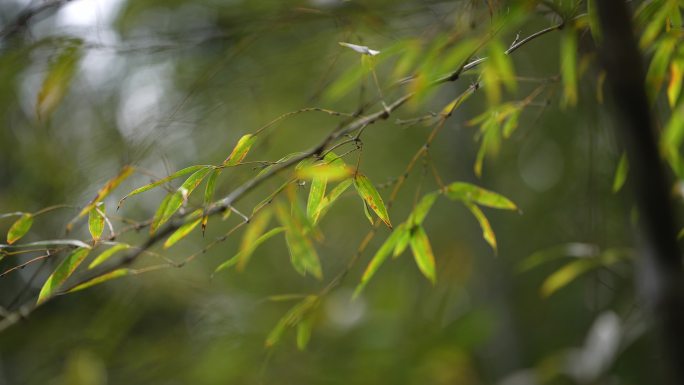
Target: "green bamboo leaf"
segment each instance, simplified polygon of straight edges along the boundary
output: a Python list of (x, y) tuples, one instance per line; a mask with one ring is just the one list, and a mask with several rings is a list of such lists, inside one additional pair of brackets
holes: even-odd
[(513, 210), (518, 210), (517, 206), (507, 198), (502, 195), (466, 182), (452, 182), (446, 189), (445, 193), (447, 197), (453, 200), (459, 200), (465, 202), (470, 202), (489, 207), (498, 209)]
[(684, 101), (682, 101), (672, 113), (670, 119), (665, 128), (661, 137), (661, 146), (666, 158), (677, 175), (681, 178), (684, 174), (684, 170), (682, 170), (682, 162), (679, 150), (684, 140)]
[(313, 323), (313, 318), (310, 316), (301, 320), (297, 325), (297, 332), (296, 336), (297, 346), (300, 351), (305, 350), (308, 343), (310, 339)]
[(576, 105), (578, 96), (577, 85), (578, 78), (577, 71), (577, 39), (575, 31), (570, 28), (567, 28), (561, 39), (560, 55), (561, 71), (564, 89), (562, 104), (568, 106), (566, 105), (572, 106)]
[(304, 275), (308, 272), (318, 279), (322, 279), (322, 271), (318, 255), (310, 240), (304, 233), (305, 229), (303, 224), (298, 221), (296, 217), (290, 214), (283, 204), (276, 205), (276, 213), (281, 224), (286, 228), (285, 233), (286, 242), (291, 259), (292, 265), (299, 274)]
[(538, 251), (525, 258), (522, 262), (518, 264), (517, 270), (520, 272), (524, 272), (546, 263), (566, 257), (577, 258), (583, 258), (598, 257), (600, 250), (598, 246), (593, 244), (573, 242), (575, 243), (568, 243)]
[(587, 0), (587, 10), (590, 28), (591, 33), (595, 43), (601, 43), (602, 37), (602, 32), (601, 32), (596, 3), (597, 0)]
[(118, 243), (106, 250), (99, 254), (90, 264), (87, 268), (91, 269), (101, 264), (107, 260), (116, 253), (123, 250), (130, 248), (130, 245), (122, 243)]
[(70, 293), (78, 291), (94, 286), (98, 284), (130, 274), (130, 270), (125, 268), (121, 268), (102, 275), (94, 278), (74, 287), (67, 292)]
[[(193, 229), (199, 225), (202, 220), (202, 216), (194, 220), (191, 220), (180, 227), (164, 242), (163, 248), (166, 249), (170, 247), (188, 235)], [(197, 213), (200, 214), (201, 210)]]
[(204, 168), (197, 171), (187, 178), (185, 182), (172, 194), (168, 196), (168, 201), (167, 201), (163, 211), (159, 217), (158, 221), (153, 222), (153, 227), (151, 227), (151, 231), (153, 232), (170, 219), (180, 208), (190, 195), (203, 180), (212, 170), (211, 168)]
[(621, 156), (615, 173), (612, 189), (613, 193), (618, 193), (623, 186), (627, 178), (629, 167), (627, 158), (624, 152)]
[(434, 284), (436, 282), (435, 261), (432, 249), (426, 233), (422, 226), (416, 226), (411, 231), (410, 245), (414, 256), (415, 261), (419, 269), (423, 274), (427, 278)]
[(672, 61), (670, 65), (670, 80), (668, 84), (667, 92), (668, 100), (670, 106), (672, 109), (676, 105), (679, 98), (684, 80), (684, 59), (679, 58)]
[(212, 167), (207, 165), (195, 165), (180, 170), (170, 175), (155, 182), (146, 185), (134, 190), (128, 194), (123, 197), (119, 202), (118, 206), (120, 207), (125, 199), (138, 194), (145, 192), (163, 184), (187, 174), (193, 173), (199, 170)]
[(296, 177), (299, 179), (310, 179), (314, 180), (323, 178), (331, 181), (335, 181), (345, 179), (349, 177), (353, 174), (353, 170), (346, 166), (340, 166), (335, 164), (320, 163), (303, 166), (296, 170)]
[(351, 186), (353, 182), (350, 178), (346, 180), (341, 182), (334, 188), (330, 192), (328, 196), (324, 197), (314, 214), (314, 224), (318, 222), (327, 212), (342, 194)]
[(367, 204), (366, 202), (362, 200), (362, 203), (364, 211), (364, 215), (371, 225), (371, 226), (374, 225), (374, 220), (371, 214)]
[(405, 223), (397, 227), (397, 231), (398, 231), (396, 243), (393, 252), (393, 258), (397, 258), (405, 251), (408, 246), (410, 242), (411, 236), (411, 230)]
[(67, 231), (71, 231), (73, 225), (76, 221), (90, 212), (94, 208), (128, 177), (136, 170), (130, 166), (124, 166), (118, 175), (106, 182), (106, 183), (97, 193), (94, 199), (80, 211), (78, 215), (69, 222), (66, 227)]
[(675, 49), (677, 43), (677, 39), (673, 37), (666, 37), (659, 42), (648, 69), (646, 76), (646, 90), (650, 101), (654, 103), (661, 88), (662, 84), (665, 79), (667, 70), (670, 63), (670, 59)]
[(223, 163), (226, 166), (234, 166), (242, 162), (251, 148), (255, 142), (257, 137), (251, 134), (246, 134), (239, 139), (236, 145), (229, 156)]
[(293, 327), (299, 323), (305, 315), (308, 312), (318, 304), (318, 297), (313, 295), (309, 295), (301, 301), (294, 305), (278, 322), (269, 334), (265, 342), (266, 347), (273, 347), (280, 341), (286, 329), (286, 328)]
[(406, 225), (401, 224), (394, 230), (377, 251), (370, 261), (363, 274), (360, 282), (354, 291), (353, 298), (357, 298), (364, 288), (393, 250), (401, 233), (404, 229)]
[(543, 297), (548, 297), (560, 289), (564, 287), (586, 272), (596, 267), (596, 260), (576, 260), (567, 264), (547, 277), (540, 289), (540, 292)]
[(463, 202), (466, 207), (468, 208), (478, 221), (483, 233), (483, 237), (487, 243), (491, 246), (495, 253), (497, 252), (497, 245), (495, 235), (488, 220), (484, 214), (479, 207), (472, 203), (468, 202)]
[(217, 273), (221, 271), (229, 268), (240, 263), (246, 265), (251, 257), (255, 251), (260, 245), (274, 236), (285, 231), (285, 227), (276, 227), (263, 234), (253, 241), (248, 248), (241, 250), (234, 256), (225, 262), (220, 265), (215, 269), (214, 273)]
[(420, 201), (416, 205), (411, 213), (407, 222), (412, 225), (421, 225), (435, 201), (439, 195), (439, 192), (432, 192), (423, 196)]
[(82, 55), (82, 42), (78, 41), (77, 44), (71, 44), (60, 52), (54, 59), (50, 65), (37, 96), (37, 102), (36, 111), (39, 119), (48, 118), (51, 114), (61, 102), (68, 90), (74, 75), (78, 67), (78, 63)]
[(239, 272), (243, 270), (252, 254), (258, 245), (276, 233), (273, 233), (264, 239), (261, 238), (270, 221), (272, 214), (271, 209), (262, 211), (252, 219), (245, 232), (242, 239), (238, 255), (238, 264), (237, 268)]
[(10, 246), (12, 244), (24, 236), (30, 229), (33, 223), (33, 215), (29, 213), (24, 213), (20, 218), (13, 223), (8, 231), (7, 236), (7, 242)]
[(99, 240), (101, 236), (104, 229), (105, 222), (105, 218), (103, 214), (105, 211), (105, 207), (103, 202), (100, 202), (94, 207), (90, 210), (89, 214), (88, 225), (89, 231), (92, 237), (95, 241)]
[(384, 203), (379, 193), (369, 179), (364, 175), (360, 173), (357, 173), (354, 179), (354, 185), (359, 195), (378, 216), (389, 228), (392, 228), (388, 213)]
[(66, 281), (86, 257), (91, 249), (85, 248), (78, 248), (68, 255), (48, 278), (41, 289), (38, 297), (37, 304), (41, 304), (54, 294), (56, 290)]
[[(215, 192), (216, 186), (216, 180), (223, 170), (218, 168), (213, 170), (209, 177), (205, 188), (204, 205), (205, 209), (209, 207), (212, 203)], [(201, 222), (202, 232), (206, 230), (208, 219), (208, 215), (204, 215)]]
[(328, 177), (317, 177), (312, 180), (311, 184), (308, 198), (307, 203), (307, 215), (310, 221), (315, 224), (317, 221), (320, 211), (319, 209), (323, 201), (325, 194), (327, 185)]
[(150, 226), (150, 232), (154, 232), (161, 224), (161, 220), (164, 213), (171, 199), (174, 194), (167, 194), (158, 207), (153, 217), (152, 222)]

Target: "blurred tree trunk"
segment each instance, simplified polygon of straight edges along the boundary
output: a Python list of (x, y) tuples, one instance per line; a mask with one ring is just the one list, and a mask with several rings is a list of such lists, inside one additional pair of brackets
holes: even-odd
[(669, 382), (673, 384), (684, 384), (684, 291), (681, 253), (677, 245), (675, 223), (671, 201), (667, 186), (666, 170), (658, 151), (656, 134), (644, 85), (643, 59), (640, 54), (634, 37), (628, 3), (623, 0), (597, 0), (597, 4), (603, 37), (599, 50), (603, 65), (607, 73), (607, 83), (612, 94), (613, 124), (624, 142), (630, 164), (630, 178), (639, 215), (637, 236), (640, 248), (640, 255), (637, 261), (636, 272), (642, 296), (651, 315)]

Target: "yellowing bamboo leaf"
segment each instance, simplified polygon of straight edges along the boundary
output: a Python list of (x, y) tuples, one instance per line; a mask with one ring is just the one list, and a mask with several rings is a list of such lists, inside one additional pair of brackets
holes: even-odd
[(434, 284), (436, 282), (435, 261), (431, 246), (428, 238), (422, 226), (416, 226), (411, 231), (410, 245), (414, 256), (415, 261), (419, 269), (423, 274), (427, 278)]
[(479, 207), (472, 203), (465, 201), (464, 205), (468, 208), (478, 221), (483, 233), (483, 237), (487, 243), (491, 246), (495, 253), (497, 252), (497, 245), (495, 235), (488, 220), (484, 214)]
[(89, 231), (94, 241), (95, 240), (99, 240), (101, 236), (104, 229), (105, 222), (105, 218), (103, 214), (105, 209), (104, 203), (100, 201), (100, 203), (91, 209), (89, 213), (88, 225)]
[(191, 220), (180, 227), (166, 240), (163, 246), (166, 249), (170, 247), (189, 234), (193, 229), (199, 225), (202, 220), (202, 216), (194, 220)]
[(190, 195), (203, 180), (212, 170), (211, 168), (204, 168), (197, 171), (187, 178), (185, 182), (174, 193), (169, 196), (163, 211), (158, 220), (153, 222), (153, 226), (151, 228), (151, 232), (153, 232), (170, 219), (180, 208)]
[(256, 140), (256, 136), (249, 134), (247, 134), (241, 137), (229, 156), (223, 163), (226, 166), (234, 166), (242, 162)]
[(8, 231), (7, 236), (7, 243), (11, 245), (12, 244), (24, 236), (30, 229), (32, 225), (33, 221), (33, 215), (29, 213), (24, 213), (20, 218), (13, 223)]
[(211, 167), (206, 165), (195, 165), (180, 170), (170, 175), (155, 182), (146, 185), (136, 189), (131, 192), (123, 197), (119, 202), (118, 206), (120, 207), (124, 200), (130, 197), (152, 189), (163, 184), (187, 174), (192, 173), (204, 168)]
[(612, 189), (613, 193), (618, 193), (623, 186), (627, 178), (629, 167), (627, 158), (625, 152), (621, 155), (615, 174)]
[(55, 293), (55, 292), (69, 277), (86, 257), (91, 249), (85, 248), (78, 248), (71, 253), (60, 263), (56, 269), (48, 278), (42, 287), (38, 297), (37, 304), (41, 304)]
[(384, 203), (380, 195), (370, 180), (364, 175), (360, 173), (357, 173), (354, 179), (354, 185), (358, 193), (365, 202), (389, 228), (392, 228), (388, 213)]
[(672, 61), (670, 65), (670, 79), (668, 84), (667, 93), (669, 105), (673, 108), (677, 103), (682, 87), (682, 83), (684, 80), (684, 59), (677, 59)]
[(104, 282), (124, 276), (128, 275), (130, 272), (130, 270), (125, 268), (121, 268), (102, 275), (89, 280), (81, 284), (74, 287), (68, 291), (70, 293), (82, 290), (96, 285)]
[(330, 181), (333, 181), (345, 179), (351, 176), (353, 172), (349, 167), (332, 164), (327, 164), (315, 164), (309, 165), (299, 168), (296, 172), (296, 177), (300, 179), (312, 179), (312, 180), (324, 178)]
[(577, 260), (569, 263), (564, 266), (547, 277), (541, 287), (540, 292), (543, 297), (548, 297), (560, 289), (564, 287), (581, 275), (594, 268), (596, 264), (594, 260)]
[(123, 250), (130, 248), (130, 245), (122, 243), (119, 243), (106, 250), (99, 254), (90, 264), (87, 268), (91, 269), (101, 264), (107, 260), (116, 253)]
[(465, 202), (470, 202), (489, 207), (498, 209), (513, 210), (518, 210), (517, 206), (507, 198), (502, 195), (466, 182), (454, 182), (447, 186), (445, 193), (447, 197), (453, 200), (459, 200)]

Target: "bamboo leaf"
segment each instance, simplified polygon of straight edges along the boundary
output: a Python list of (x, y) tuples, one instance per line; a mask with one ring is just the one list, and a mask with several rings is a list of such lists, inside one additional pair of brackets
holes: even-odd
[(668, 84), (667, 93), (669, 105), (673, 108), (677, 103), (682, 88), (682, 84), (684, 81), (684, 60), (682, 59), (673, 60), (673, 61), (670, 65), (670, 79)]
[(304, 275), (308, 272), (318, 279), (322, 279), (322, 271), (318, 255), (310, 240), (304, 234), (304, 226), (293, 216), (292, 216), (282, 204), (276, 205), (276, 212), (279, 220), (286, 229), (285, 234), (286, 242), (291, 259), (292, 265), (299, 274)]
[(8, 231), (7, 236), (7, 243), (10, 245), (14, 243), (18, 240), (22, 238), (30, 229), (33, 223), (33, 215), (29, 213), (24, 213), (21, 217), (12, 224)]
[(305, 350), (307, 346), (311, 336), (312, 327), (313, 325), (313, 321), (312, 317), (306, 317), (300, 321), (297, 325), (297, 332), (296, 336), (297, 346), (300, 351)]
[(401, 224), (394, 230), (377, 251), (370, 261), (363, 274), (360, 282), (354, 291), (353, 298), (357, 298), (370, 280), (382, 264), (387, 258), (390, 255), (396, 244), (401, 232), (405, 229), (405, 225)]
[(73, 225), (76, 221), (90, 212), (94, 208), (128, 177), (133, 173), (134, 167), (126, 165), (128, 166), (123, 167), (117, 176), (109, 180), (97, 193), (94, 199), (80, 211), (78, 215), (68, 223), (66, 227), (68, 232), (72, 229)]
[(369, 179), (365, 175), (358, 173), (354, 179), (354, 185), (358, 193), (361, 197), (368, 205), (389, 228), (392, 228), (388, 213), (384, 203), (380, 195)]
[(353, 182), (350, 178), (346, 180), (341, 182), (334, 188), (330, 192), (328, 196), (324, 197), (314, 214), (314, 224), (318, 222), (327, 212), (342, 194), (351, 186)]
[(659, 42), (648, 69), (646, 76), (646, 90), (650, 101), (654, 103), (660, 90), (665, 77), (670, 60), (676, 46), (677, 40), (672, 37), (666, 37)]
[(236, 145), (229, 156), (223, 163), (226, 166), (234, 166), (242, 162), (256, 140), (256, 136), (250, 134), (246, 134), (239, 139)]
[(618, 193), (623, 186), (627, 178), (629, 167), (627, 158), (624, 152), (621, 156), (615, 173), (612, 189), (613, 193)]
[(80, 41), (76, 44), (72, 44), (62, 50), (60, 54), (55, 57), (48, 70), (37, 96), (37, 102), (36, 111), (39, 119), (47, 118), (56, 108), (61, 102), (68, 90), (74, 75), (77, 69), (77, 65), (82, 55), (81, 43)]
[(310, 295), (296, 304), (282, 317), (280, 319), (276, 325), (269, 334), (265, 342), (266, 347), (273, 347), (279, 342), (287, 327), (288, 328), (297, 325), (302, 319), (307, 312), (317, 305), (318, 301), (318, 296)]
[(575, 242), (561, 245), (538, 251), (525, 258), (518, 266), (517, 269), (520, 272), (524, 272), (541, 265), (564, 257), (581, 258), (587, 258), (599, 256), (599, 247), (593, 244)]
[(488, 220), (484, 214), (479, 207), (472, 203), (468, 202), (464, 202), (464, 205), (468, 208), (478, 221), (482, 230), (484, 239), (492, 248), (495, 253), (497, 252), (497, 245), (495, 235)]
[(424, 195), (415, 207), (411, 213), (407, 222), (412, 225), (420, 225), (424, 220), (439, 194), (439, 192), (432, 192)]
[(102, 275), (94, 278), (74, 287), (67, 292), (69, 293), (76, 292), (96, 285), (114, 279), (130, 274), (130, 270), (125, 268), (121, 268)]
[(41, 304), (54, 294), (57, 289), (66, 281), (86, 257), (91, 249), (85, 248), (77, 248), (65, 258), (56, 269), (48, 278), (42, 287), (38, 297), (37, 304)]
[[(199, 218), (190, 221), (184, 224), (180, 227), (167, 239), (163, 245), (164, 249), (167, 249), (188, 235), (193, 229), (199, 225), (203, 218), (199, 216)], [(201, 211), (199, 209), (198, 215)]]
[(90, 264), (87, 268), (91, 269), (103, 263), (116, 253), (123, 250), (130, 248), (130, 245), (122, 243), (118, 243), (106, 250), (99, 254)]
[(220, 265), (215, 269), (214, 273), (217, 273), (221, 271), (229, 268), (240, 263), (246, 265), (256, 249), (263, 243), (271, 238), (276, 235), (285, 231), (285, 227), (276, 227), (263, 234), (253, 241), (248, 248), (241, 250), (234, 256), (225, 262)]
[(211, 168), (204, 168), (197, 171), (187, 178), (185, 182), (172, 194), (168, 196), (168, 200), (158, 220), (158, 221), (153, 222), (153, 227), (151, 227), (151, 232), (153, 232), (170, 219), (180, 208), (190, 195), (203, 180), (212, 170)]
[(211, 167), (206, 165), (195, 165), (180, 170), (170, 175), (155, 182), (146, 185), (136, 189), (131, 192), (123, 197), (119, 202), (118, 206), (120, 207), (124, 200), (130, 197), (152, 189), (163, 184), (187, 174), (193, 173), (199, 170), (206, 168)]
[[(218, 168), (213, 170), (208, 179), (205, 189), (204, 203), (205, 211), (212, 203), (216, 186), (216, 181), (222, 170)], [(207, 225), (208, 219), (208, 215), (204, 215), (201, 222), (202, 229), (203, 234)]]
[(333, 181), (345, 179), (352, 175), (353, 171), (348, 167), (334, 164), (319, 163), (303, 166), (296, 171), (296, 177), (299, 179), (312, 179), (312, 180), (324, 178), (328, 180)]
[(489, 207), (498, 209), (511, 210), (518, 210), (517, 206), (507, 198), (502, 195), (466, 182), (452, 182), (446, 189), (445, 195), (452, 200), (459, 200), (465, 202), (470, 202)]
[(435, 261), (430, 243), (426, 233), (422, 226), (416, 226), (411, 231), (410, 245), (414, 256), (415, 261), (419, 269), (423, 274), (429, 280), (434, 284), (436, 282)]
[(561, 66), (561, 72), (564, 89), (562, 104), (572, 106), (576, 105), (578, 96), (577, 85), (578, 78), (577, 71), (577, 37), (575, 31), (569, 28), (567, 28), (562, 37), (560, 51), (561, 56), (560, 60)]
[(405, 251), (408, 246), (410, 242), (411, 236), (411, 230), (405, 223), (397, 227), (397, 231), (398, 231), (396, 243), (393, 252), (393, 258), (397, 258), (399, 256)]
[(103, 214), (105, 209), (104, 203), (100, 201), (100, 203), (91, 209), (89, 213), (88, 225), (89, 231), (92, 237), (95, 241), (99, 240), (101, 236), (104, 229), (105, 222), (105, 218)]
[(311, 184), (308, 198), (307, 203), (307, 215), (310, 221), (315, 224), (318, 218), (319, 210), (324, 198), (326, 190), (328, 178), (326, 177), (317, 177), (312, 180)]

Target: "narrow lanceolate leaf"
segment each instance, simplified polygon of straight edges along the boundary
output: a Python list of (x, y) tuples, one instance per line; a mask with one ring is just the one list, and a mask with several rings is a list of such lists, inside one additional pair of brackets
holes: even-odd
[(339, 183), (336, 187), (332, 189), (328, 195), (323, 199), (317, 210), (314, 214), (314, 224), (318, 222), (327, 212), (341, 195), (349, 188), (353, 182), (351, 179), (349, 179)]
[(211, 168), (206, 168), (198, 170), (194, 173), (172, 194), (168, 198), (163, 211), (160, 216), (158, 221), (153, 222), (153, 227), (151, 227), (151, 231), (153, 232), (170, 219), (180, 208), (190, 195), (202, 181), (212, 170)]
[(91, 262), (88, 268), (91, 269), (101, 264), (106, 261), (116, 253), (123, 250), (130, 248), (130, 245), (122, 243), (120, 243), (111, 247), (100, 254)]
[(327, 177), (317, 177), (312, 179), (308, 198), (307, 203), (307, 215), (311, 223), (316, 223), (319, 215), (320, 211), (319, 209), (323, 201), (325, 194), (328, 180)]
[(392, 228), (388, 213), (384, 203), (380, 195), (370, 180), (365, 175), (358, 173), (354, 179), (354, 185), (358, 193), (365, 202), (389, 228)]
[(411, 229), (405, 224), (403, 224), (398, 226), (396, 230), (398, 234), (397, 233), (397, 238), (396, 243), (394, 247), (393, 253), (393, 258), (397, 258), (405, 251), (408, 246), (410, 242), (411, 236)]
[(561, 40), (561, 47), (560, 52), (561, 56), (560, 60), (561, 66), (561, 72), (563, 83), (563, 104), (565, 105), (574, 106), (577, 102), (578, 95), (577, 90), (577, 82), (578, 78), (577, 73), (577, 40), (576, 33), (571, 28), (567, 28)]
[(194, 220), (189, 221), (176, 230), (165, 242), (163, 246), (166, 249), (170, 247), (188, 235), (193, 229), (199, 225), (202, 220), (201, 217)]
[(471, 212), (475, 217), (479, 223), (483, 233), (483, 237), (487, 243), (491, 246), (495, 253), (497, 252), (497, 245), (495, 235), (488, 220), (484, 214), (479, 207), (472, 203), (468, 202), (464, 202), (465, 205)]
[[(222, 169), (217, 168), (213, 170), (208, 179), (205, 189), (204, 204), (204, 209), (208, 208), (211, 204), (215, 193), (216, 183), (218, 177), (221, 173)], [(208, 220), (208, 215), (204, 215), (201, 222), (202, 224), (202, 231), (204, 234)]]
[(309, 295), (301, 301), (294, 305), (278, 322), (269, 334), (265, 342), (266, 347), (271, 347), (277, 344), (280, 340), (286, 329), (299, 324), (309, 311), (313, 309), (318, 303), (318, 297), (313, 295)]
[(226, 166), (234, 166), (242, 162), (251, 148), (255, 141), (257, 137), (250, 134), (247, 134), (241, 137), (229, 156), (223, 163)]
[(597, 0), (587, 0), (587, 10), (589, 21), (590, 30), (595, 43), (600, 43), (602, 38), (602, 33), (600, 28), (600, 24), (598, 18), (598, 13), (596, 3)]
[(117, 176), (109, 180), (97, 193), (94, 199), (80, 211), (78, 215), (67, 224), (67, 231), (70, 231), (75, 221), (89, 213), (94, 208), (128, 177), (134, 172), (134, 168), (130, 166), (124, 166)]
[(79, 248), (75, 250), (64, 259), (57, 268), (48, 278), (41, 289), (38, 298), (37, 303), (40, 304), (52, 296), (55, 292), (69, 277), (86, 257), (91, 249)]
[(395, 229), (381, 246), (372, 258), (364, 272), (360, 282), (354, 291), (353, 298), (356, 298), (361, 292), (382, 264), (392, 252), (396, 244), (401, 232), (406, 227), (403, 223)]
[(249, 223), (241, 241), (238, 259), (238, 270), (243, 270), (252, 254), (254, 250), (258, 245), (257, 243), (269, 224), (272, 214), (272, 210), (265, 210), (258, 213)]
[(584, 273), (598, 266), (594, 260), (577, 260), (569, 263), (564, 266), (547, 277), (541, 287), (540, 292), (543, 297), (548, 297), (571, 282)]
[(407, 222), (413, 225), (420, 225), (424, 220), (439, 194), (439, 192), (432, 192), (423, 196), (419, 202), (416, 205), (411, 213)]
[(429, 279), (433, 284), (436, 282), (435, 261), (430, 243), (426, 233), (422, 226), (416, 226), (411, 231), (410, 245), (413, 253), (416, 264), (425, 277)]
[(128, 275), (130, 272), (130, 270), (125, 268), (121, 268), (102, 275), (94, 278), (74, 287), (67, 291), (70, 293), (82, 290), (96, 285), (113, 279)]
[(667, 92), (668, 100), (670, 107), (674, 108), (677, 103), (682, 88), (682, 84), (684, 81), (684, 59), (677, 59), (672, 61), (670, 65), (670, 79), (668, 85)]
[(285, 227), (278, 227), (270, 230), (263, 234), (252, 242), (249, 247), (243, 250), (239, 251), (236, 255), (220, 265), (215, 269), (214, 273), (217, 273), (221, 271), (229, 268), (235, 265), (246, 265), (253, 254), (260, 245), (269, 239), (276, 235), (285, 231)]
[(308, 343), (310, 339), (313, 323), (313, 318), (310, 316), (301, 320), (297, 325), (297, 332), (296, 337), (297, 345), (298, 349), (302, 351), (305, 350)]
[(39, 120), (49, 116), (60, 103), (66, 94), (78, 67), (78, 63), (82, 55), (81, 42), (77, 45), (73, 44), (62, 51), (52, 62), (44, 79), (40, 90), (38, 93), (36, 110)]
[(321, 164), (316, 164), (304, 166), (295, 171), (298, 179), (320, 179), (324, 178), (328, 180), (333, 181), (345, 179), (351, 176), (353, 172), (349, 167), (335, 164), (328, 164), (325, 163)]
[(155, 182), (146, 185), (134, 190), (122, 198), (119, 202), (120, 207), (124, 200), (132, 196), (145, 192), (163, 184), (187, 174), (193, 173), (199, 170), (211, 167), (206, 165), (195, 165), (180, 170), (170, 175)]
[(276, 205), (276, 212), (279, 220), (286, 229), (285, 234), (286, 241), (290, 256), (292, 265), (299, 274), (304, 275), (308, 272), (318, 279), (322, 279), (322, 271), (318, 255), (309, 238), (304, 233), (304, 225), (298, 221), (295, 217), (290, 214), (283, 204)]
[(13, 223), (9, 230), (7, 234), (7, 243), (11, 245), (12, 244), (24, 236), (30, 229), (32, 225), (33, 221), (33, 215), (29, 213), (24, 213), (18, 220)]
[(89, 231), (94, 241), (95, 240), (99, 240), (101, 236), (104, 229), (105, 221), (104, 213), (105, 209), (104, 203), (100, 202), (100, 203), (91, 209), (89, 213), (88, 225)]
[(472, 202), (480, 205), (498, 209), (513, 210), (518, 210), (517, 206), (507, 198), (502, 195), (466, 182), (452, 182), (446, 189), (445, 193), (447, 197), (453, 200), (458, 200), (466, 202)]
[(154, 232), (161, 225), (161, 221), (164, 213), (167, 207), (169, 202), (174, 194), (167, 194), (158, 207), (153, 217), (150, 227), (151, 232)]
[(623, 153), (619, 161), (614, 178), (612, 190), (613, 190), (613, 193), (618, 193), (623, 186), (627, 178), (629, 167), (627, 158), (625, 153)]

